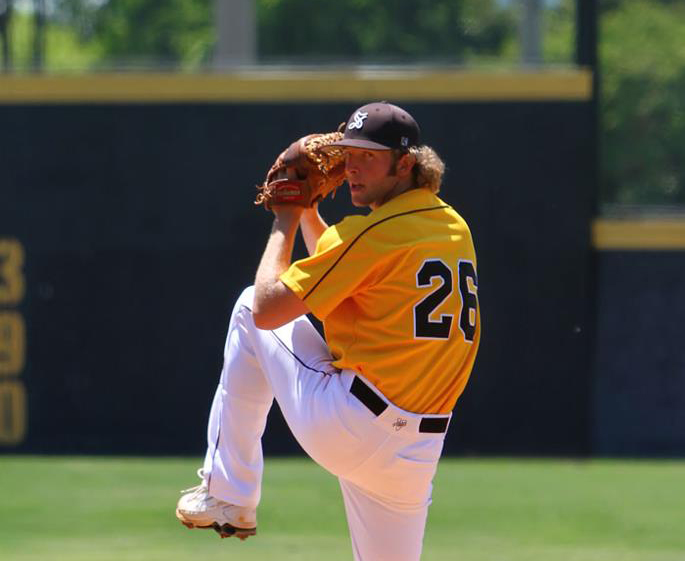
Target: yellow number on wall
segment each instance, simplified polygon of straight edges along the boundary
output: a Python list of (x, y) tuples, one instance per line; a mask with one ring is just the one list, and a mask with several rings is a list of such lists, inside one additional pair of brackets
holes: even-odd
[(0, 239), (0, 304), (5, 304), (14, 305), (19, 303), (23, 297), (25, 288), (24, 279), (22, 269), (24, 262), (24, 254), (22, 246), (19, 241), (12, 239)]
[(0, 312), (0, 375), (19, 375), (23, 370), (25, 363), (25, 353), (26, 349), (25, 338), (25, 326), (22, 316), (16, 312)]
[(10, 380), (6, 381), (0, 381), (0, 445), (12, 445), (21, 443), (25, 437), (26, 429), (26, 396), (23, 384), (18, 380)]

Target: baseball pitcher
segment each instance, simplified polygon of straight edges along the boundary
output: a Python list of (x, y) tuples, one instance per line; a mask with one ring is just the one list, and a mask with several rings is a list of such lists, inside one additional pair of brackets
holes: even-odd
[[(293, 434), (312, 459), (339, 479), (356, 561), (417, 561), (420, 557), (432, 485), (452, 411), (471, 374), (480, 340), (480, 322), (476, 257), (469, 228), (461, 215), (438, 197), (445, 164), (430, 147), (420, 144), (420, 127), (408, 112), (384, 101), (357, 108), (338, 133), (310, 135), (293, 143), (274, 162), (256, 200), (274, 213), (273, 226), (252, 287), (246, 289), (235, 304), (228, 326), (221, 377), (210, 412), (207, 454), (199, 474), (203, 482), (180, 498), (175, 515), (189, 528), (215, 528), (223, 537), (255, 535), (263, 466), (261, 439), (272, 402), (275, 397)], [(332, 226), (325, 224), (316, 203), (346, 180), (353, 205), (371, 209), (366, 216), (351, 216)], [(293, 243), (299, 229), (311, 256), (291, 263)], [(324, 323), (325, 340), (321, 338), (305, 314), (312, 313)]]

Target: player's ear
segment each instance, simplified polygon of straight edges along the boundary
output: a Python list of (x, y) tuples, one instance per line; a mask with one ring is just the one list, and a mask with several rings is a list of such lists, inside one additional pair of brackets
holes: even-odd
[(413, 167), (416, 163), (416, 157), (410, 153), (406, 153), (401, 156), (397, 163), (397, 171), (398, 175), (409, 175)]

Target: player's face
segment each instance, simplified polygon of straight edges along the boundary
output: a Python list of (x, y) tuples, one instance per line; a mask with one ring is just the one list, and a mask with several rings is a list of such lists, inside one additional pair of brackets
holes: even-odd
[(346, 148), (346, 177), (350, 190), (352, 203), (359, 207), (368, 206), (374, 209), (390, 199), (398, 185), (399, 179), (395, 174), (391, 174), (394, 161), (392, 152), (388, 150), (369, 150), (358, 148)]

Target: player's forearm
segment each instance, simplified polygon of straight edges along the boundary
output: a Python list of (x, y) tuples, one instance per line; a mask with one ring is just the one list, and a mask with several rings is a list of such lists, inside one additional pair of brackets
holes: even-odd
[(323, 232), (328, 226), (318, 212), (318, 208), (315, 206), (314, 208), (306, 209), (302, 214), (300, 218), (300, 228), (308, 251), (310, 255), (314, 254), (318, 240)]
[(306, 305), (280, 280), (280, 275), (290, 266), (295, 236), (298, 228), (300, 211), (296, 210), (283, 212), (275, 217), (270, 235), (256, 274), (253, 307), (253, 316), (256, 326), (262, 329), (274, 329), (308, 312)]
[(255, 281), (255, 300), (261, 297), (268, 297), (274, 291), (274, 286), (280, 283), (279, 277), (290, 265), (294, 241), (298, 226), (298, 221), (293, 216), (283, 217), (275, 216), (271, 232), (257, 271)]

